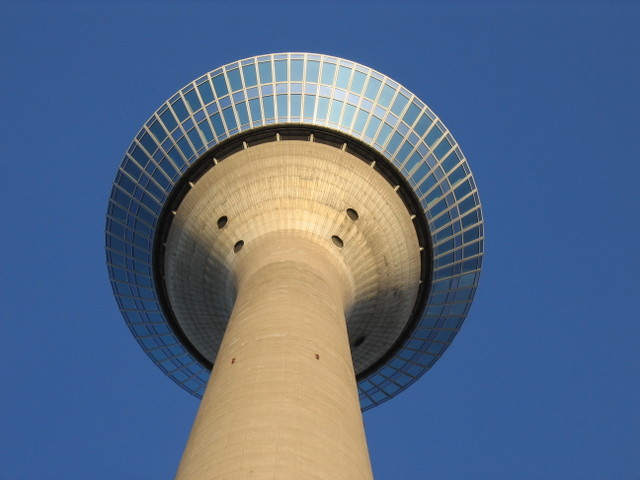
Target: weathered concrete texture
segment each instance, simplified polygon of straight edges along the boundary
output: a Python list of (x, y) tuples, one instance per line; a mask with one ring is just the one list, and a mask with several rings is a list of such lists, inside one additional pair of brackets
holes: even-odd
[(345, 270), (328, 251), (303, 235), (288, 232), (268, 235), (258, 243), (248, 244), (237, 267), (238, 297), (176, 478), (189, 480), (212, 479), (292, 479), (356, 480), (372, 478), (344, 315), (344, 298), (350, 282)]

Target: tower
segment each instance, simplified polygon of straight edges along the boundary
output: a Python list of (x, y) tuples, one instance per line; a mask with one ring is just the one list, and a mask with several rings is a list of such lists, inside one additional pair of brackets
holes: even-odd
[(107, 225), (107, 260), (113, 291), (127, 323), (143, 349), (168, 376), (202, 401), (177, 478), (372, 478), (360, 410), (367, 410), (400, 393), (429, 369), (451, 343), (468, 312), (479, 278), (483, 244), (482, 216), (477, 190), (466, 160), (452, 136), (431, 110), (413, 94), (384, 75), (356, 63), (325, 55), (285, 53), (250, 58), (221, 67), (188, 84), (160, 107), (137, 134), (119, 168), (109, 202)]

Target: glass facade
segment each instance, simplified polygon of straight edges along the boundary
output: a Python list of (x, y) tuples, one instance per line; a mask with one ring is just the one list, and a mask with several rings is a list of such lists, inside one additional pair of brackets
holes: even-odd
[(117, 173), (108, 206), (106, 233), (107, 262), (112, 287), (120, 309), (133, 335), (156, 364), (179, 385), (198, 397), (203, 394), (210, 371), (193, 357), (174, 334), (162, 312), (153, 279), (152, 249), (156, 227), (164, 205), (176, 182), (203, 154), (227, 139), (260, 127), (284, 124), (304, 124), (325, 128), (364, 142), (394, 165), (412, 187), (423, 209), (431, 237), (433, 265), (432, 282), (427, 304), (416, 327), (393, 357), (376, 371), (358, 382), (362, 410), (369, 409), (396, 395), (424, 374), (446, 350), (466, 317), (478, 283), (482, 259), (484, 234), (482, 213), (476, 186), (466, 160), (452, 135), (429, 108), (413, 94), (387, 77), (367, 67), (335, 57), (303, 53), (286, 53), (254, 57), (229, 64), (206, 74), (184, 87), (161, 106), (144, 125), (128, 148)]

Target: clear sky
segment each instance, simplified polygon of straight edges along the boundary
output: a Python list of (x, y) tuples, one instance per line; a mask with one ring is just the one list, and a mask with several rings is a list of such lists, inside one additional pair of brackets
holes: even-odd
[(199, 403), (163, 375), (137, 346), (119, 313), (108, 282), (104, 250), (105, 215), (111, 184), (126, 147), (148, 116), (180, 87), (209, 70), (240, 58), (281, 51), (306, 51), (336, 55), (375, 68), (411, 89), (441, 117), (465, 151), (479, 187), (486, 221), (485, 264), (476, 299), (461, 333), (436, 366), (406, 392), (364, 415), (376, 480), (445, 479), (638, 479), (640, 474), (640, 318), (636, 302), (639, 290), (640, 68), (640, 8), (637, 2), (473, 2), (230, 2), (0, 3), (0, 158), (4, 172), (0, 203), (0, 338), (2, 342), (0, 369), (0, 479), (172, 479)]

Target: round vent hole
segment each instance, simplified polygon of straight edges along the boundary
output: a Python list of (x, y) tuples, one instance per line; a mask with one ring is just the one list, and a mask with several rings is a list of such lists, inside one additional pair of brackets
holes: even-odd
[(331, 237), (331, 238), (333, 242), (337, 247), (342, 248), (344, 245), (344, 243), (342, 239), (338, 236), (335, 235)]
[(224, 228), (226, 226), (228, 219), (228, 217), (226, 216), (221, 216), (217, 221), (217, 227), (220, 229)]
[(233, 249), (235, 253), (237, 253), (242, 249), (244, 245), (244, 241), (243, 240), (240, 240), (234, 245)]
[(359, 216), (358, 212), (354, 209), (350, 208), (346, 210), (347, 215), (352, 221), (358, 220)]

